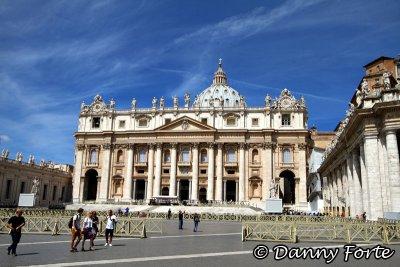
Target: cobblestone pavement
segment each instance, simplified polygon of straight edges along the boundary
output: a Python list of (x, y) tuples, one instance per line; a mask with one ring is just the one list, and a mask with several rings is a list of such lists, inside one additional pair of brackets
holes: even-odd
[[(203, 266), (209, 267), (214, 266), (286, 266), (318, 266), (325, 265), (325, 259), (318, 260), (304, 259), (292, 260), (285, 259), (278, 261), (273, 259), (274, 255), (272, 248), (279, 243), (264, 243), (271, 251), (266, 259), (260, 260), (255, 259), (253, 255), (253, 249), (260, 242), (241, 242), (240, 223), (234, 222), (200, 222), (200, 232), (194, 233), (192, 229), (193, 223), (185, 220), (184, 230), (178, 230), (177, 221), (166, 221), (163, 235), (150, 234), (147, 239), (127, 238), (114, 238), (113, 247), (104, 247), (104, 237), (99, 237), (96, 241), (96, 251), (69, 253), (69, 236), (62, 235), (58, 236), (24, 234), (18, 249), (18, 257), (8, 256), (6, 250), (11, 237), (5, 234), (0, 235), (0, 266), (25, 266), (32, 265), (55, 266), (86, 266), (90, 264), (104, 266)], [(398, 266), (400, 261), (400, 246), (394, 245), (388, 247), (395, 250), (394, 256), (387, 260), (377, 260), (372, 257), (368, 260), (355, 260), (351, 257), (349, 262), (344, 262), (343, 244), (299, 243), (297, 244), (286, 244), (290, 247), (322, 247), (326, 246), (333, 249), (337, 246), (340, 250), (337, 256), (330, 266), (377, 266)], [(364, 244), (362, 248), (373, 247)]]

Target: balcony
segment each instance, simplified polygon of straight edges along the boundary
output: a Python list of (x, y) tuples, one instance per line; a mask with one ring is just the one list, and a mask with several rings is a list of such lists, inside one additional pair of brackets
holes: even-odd
[(140, 167), (147, 167), (148, 163), (146, 162), (135, 162), (135, 164), (133, 165)]
[(184, 167), (185, 166), (190, 167), (191, 166), (191, 162), (189, 161), (178, 161), (178, 166)]
[(237, 167), (238, 166), (238, 162), (236, 161), (232, 162), (225, 162), (224, 166), (227, 167), (232, 167), (230, 168), (234, 167)]

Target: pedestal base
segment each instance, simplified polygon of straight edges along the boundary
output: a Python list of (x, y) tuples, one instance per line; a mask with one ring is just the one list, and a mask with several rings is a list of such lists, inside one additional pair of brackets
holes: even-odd
[(265, 212), (268, 213), (282, 213), (283, 210), (282, 199), (275, 199), (269, 198), (271, 199), (266, 199)]

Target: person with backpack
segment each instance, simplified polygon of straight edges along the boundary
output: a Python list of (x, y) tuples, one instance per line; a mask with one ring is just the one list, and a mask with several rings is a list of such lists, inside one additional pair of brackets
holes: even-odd
[(94, 245), (94, 239), (96, 239), (99, 229), (98, 228), (99, 223), (99, 219), (97, 215), (97, 212), (96, 211), (92, 211), (93, 228), (94, 232), (93, 241), (93, 247)]
[(79, 243), (81, 240), (81, 218), (83, 211), (82, 207), (81, 209), (80, 207), (77, 212), (70, 220), (68, 225), (71, 230), (71, 237), (72, 235), (71, 242), (71, 247), (70, 251), (73, 252), (77, 252), (77, 247)]
[(17, 246), (20, 241), (21, 237), (21, 232), (22, 228), (25, 224), (25, 220), (23, 216), (22, 217), (23, 212), (20, 208), (16, 210), (16, 215), (11, 217), (8, 221), (7, 226), (10, 230), (10, 234), (12, 239), (12, 244), (8, 247), (7, 252), (8, 250), (8, 255), (13, 254), (11, 255), (17, 256), (16, 250)]
[(116, 228), (117, 218), (113, 213), (113, 211), (109, 209), (107, 217), (106, 228), (105, 232), (106, 242), (104, 246), (112, 246), (112, 242), (114, 230)]
[(179, 230), (183, 230), (183, 219), (184, 213), (181, 211), (180, 210), (178, 214), (179, 226)]
[(192, 231), (197, 232), (198, 230), (198, 225), (200, 221), (200, 217), (199, 214), (195, 213), (193, 217), (194, 221), (194, 230)]

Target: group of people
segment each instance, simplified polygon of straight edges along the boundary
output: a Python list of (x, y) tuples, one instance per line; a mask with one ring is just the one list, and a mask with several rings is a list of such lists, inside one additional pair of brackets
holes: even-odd
[[(194, 227), (193, 232), (197, 232), (200, 220), (200, 215), (198, 213), (194, 213), (193, 215)], [(178, 214), (178, 219), (179, 223), (178, 228), (179, 230), (183, 230), (183, 226), (184, 214), (186, 212), (179, 211)], [(169, 210), (167, 216), (168, 219), (172, 218), (171, 217), (171, 210)]]
[[(82, 208), (79, 208), (77, 212), (71, 219), (69, 225), (71, 229), (71, 245), (70, 252), (76, 252), (78, 251), (77, 247), (82, 239), (82, 244), (81, 251), (85, 251), (85, 241), (89, 239), (89, 250), (94, 251), (94, 241), (97, 236), (99, 229), (98, 227), (99, 223), (99, 219), (95, 211), (88, 211), (86, 217), (82, 220), (82, 215), (84, 211)], [(112, 246), (112, 240), (117, 221), (117, 217), (114, 215), (112, 210), (109, 210), (107, 216), (106, 228), (105, 230), (106, 242), (104, 246)]]

